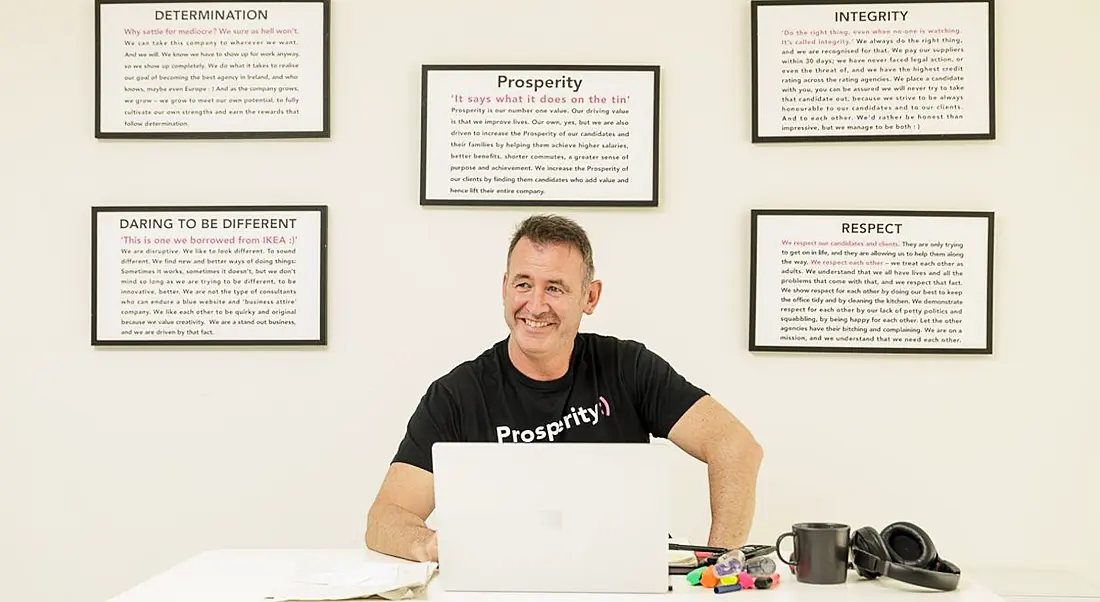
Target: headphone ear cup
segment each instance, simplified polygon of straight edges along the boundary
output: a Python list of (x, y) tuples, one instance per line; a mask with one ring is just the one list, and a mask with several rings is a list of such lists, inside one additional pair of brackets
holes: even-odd
[[(853, 532), (851, 543), (852, 547), (872, 556), (880, 559), (884, 562), (889, 560), (889, 554), (882, 536), (872, 527), (863, 527)], [(855, 562), (855, 568), (860, 577), (867, 579), (873, 579), (882, 576), (882, 572), (874, 571)]]
[(890, 524), (882, 531), (881, 536), (885, 550), (893, 562), (911, 567), (927, 569), (934, 563), (938, 556), (937, 551), (929, 535), (917, 525), (909, 522), (900, 521)]

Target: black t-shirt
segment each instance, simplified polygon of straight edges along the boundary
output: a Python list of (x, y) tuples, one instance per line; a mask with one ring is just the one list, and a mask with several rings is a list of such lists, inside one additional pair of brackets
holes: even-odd
[(548, 382), (526, 377), (510, 362), (505, 339), (431, 383), (407, 424), (407, 431), (392, 461), (410, 464), (432, 472), (432, 444), (443, 441), (519, 443), (550, 442), (648, 442), (650, 435), (664, 438), (686, 410), (707, 393), (681, 376), (664, 360), (639, 342), (582, 332), (576, 338), (569, 368), (565, 376)]

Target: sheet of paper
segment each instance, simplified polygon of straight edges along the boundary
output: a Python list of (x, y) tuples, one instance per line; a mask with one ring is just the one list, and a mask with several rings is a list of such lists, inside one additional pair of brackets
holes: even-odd
[(363, 562), (314, 573), (295, 579), (279, 588), (270, 598), (276, 602), (306, 601), (349, 600), (376, 597), (394, 600), (415, 596), (427, 586), (437, 570), (437, 564), (429, 562), (415, 563), (391, 563)]
[[(697, 562), (695, 553), (691, 551), (669, 549), (668, 554), (668, 561), (670, 566), (696, 566)], [(690, 543), (686, 540), (681, 538), (674, 538), (670, 536), (669, 543), (682, 544)]]

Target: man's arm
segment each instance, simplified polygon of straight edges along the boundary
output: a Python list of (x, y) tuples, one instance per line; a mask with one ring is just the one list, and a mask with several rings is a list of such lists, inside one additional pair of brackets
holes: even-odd
[(434, 479), (432, 473), (418, 467), (395, 461), (390, 466), (374, 502), (368, 512), (365, 542), (367, 547), (377, 552), (410, 560), (438, 562), (437, 534), (426, 526), (425, 521), (434, 508)]
[(430, 385), (408, 421), (406, 433), (400, 444), (368, 514), (364, 540), (368, 548), (384, 554), (417, 561), (439, 561), (436, 534), (424, 523), (435, 507), (432, 448), (436, 442), (459, 440), (459, 419), (456, 399), (447, 383), (441, 378)]
[(708, 545), (729, 548), (745, 545), (755, 512), (756, 485), (763, 454), (762, 448), (744, 425), (724, 407), (709, 395), (705, 395), (692, 405), (670, 430), (668, 439), (688, 454), (707, 464), (710, 496), (711, 524)]

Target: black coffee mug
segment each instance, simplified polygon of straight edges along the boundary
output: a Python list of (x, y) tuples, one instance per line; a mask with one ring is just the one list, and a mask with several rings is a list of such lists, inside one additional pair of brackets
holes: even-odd
[[(820, 522), (807, 522), (792, 525), (792, 530), (779, 536), (776, 542), (776, 554), (780, 560), (793, 568), (797, 581), (812, 584), (839, 584), (846, 583), (849, 557), (850, 527), (844, 524)], [(788, 559), (783, 556), (780, 545), (786, 537), (792, 537), (794, 546), (793, 551)]]

